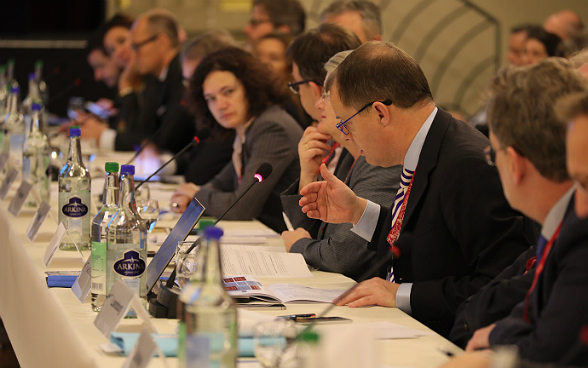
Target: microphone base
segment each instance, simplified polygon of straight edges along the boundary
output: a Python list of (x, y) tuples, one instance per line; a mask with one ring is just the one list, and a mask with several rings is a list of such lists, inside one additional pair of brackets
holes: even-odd
[(150, 299), (149, 297), (149, 312), (152, 317), (157, 318), (164, 318), (173, 319), (177, 318), (177, 306), (180, 290), (177, 286), (173, 286), (171, 289), (167, 287), (163, 281), (158, 281), (153, 291), (154, 293)]

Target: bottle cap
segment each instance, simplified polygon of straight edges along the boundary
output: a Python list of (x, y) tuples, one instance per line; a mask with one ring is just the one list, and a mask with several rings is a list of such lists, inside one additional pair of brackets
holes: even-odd
[(121, 165), (121, 170), (120, 174), (123, 175), (134, 175), (135, 173), (135, 166), (133, 165)]
[(30, 72), (28, 78), (28, 80), (33, 80), (37, 77), (36, 76), (34, 72)]
[(70, 135), (70, 139), (72, 137), (80, 137), (81, 135), (81, 131), (80, 127), (71, 126), (69, 130)]
[(206, 240), (213, 239), (220, 239), (223, 235), (223, 231), (220, 227), (210, 226), (206, 228), (205, 228), (204, 232)]
[(118, 173), (119, 169), (119, 164), (115, 162), (107, 162), (105, 165), (105, 171), (108, 173)]
[(40, 66), (38, 67), (42, 67), (44, 63), (42, 59), (40, 59), (35, 62), (35, 67)]
[(13, 59), (8, 59), (7, 61), (7, 65), (10, 66), (10, 65), (14, 66), (15, 62), (15, 60)]
[(69, 128), (76, 128), (81, 129), (81, 126), (79, 125), (73, 125)]
[(302, 332), (299, 338), (300, 341), (302, 341), (315, 344), (320, 340), (319, 336), (316, 332), (308, 331), (304, 331), (306, 332)]
[(32, 103), (31, 107), (32, 111), (40, 111), (42, 109), (42, 105), (39, 103)]
[(20, 88), (17, 86), (12, 86), (10, 90), (11, 93), (18, 93), (20, 92)]
[(0, 65), (0, 72), (4, 73), (6, 70), (6, 66), (4, 65)]

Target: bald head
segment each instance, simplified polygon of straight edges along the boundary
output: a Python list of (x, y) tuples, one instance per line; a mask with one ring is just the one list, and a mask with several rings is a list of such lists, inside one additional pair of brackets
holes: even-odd
[(584, 25), (580, 16), (576, 13), (570, 10), (562, 10), (551, 15), (546, 19), (543, 26), (546, 31), (557, 35), (563, 40), (567, 40), (571, 34), (580, 32), (584, 29)]

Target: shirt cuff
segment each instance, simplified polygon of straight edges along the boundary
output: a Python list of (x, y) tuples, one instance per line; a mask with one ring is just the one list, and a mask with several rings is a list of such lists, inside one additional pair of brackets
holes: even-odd
[(101, 133), (100, 137), (100, 141), (99, 148), (102, 150), (110, 151), (114, 151), (115, 149), (115, 140), (117, 135), (117, 131), (113, 129), (106, 129)]
[(410, 302), (411, 289), (413, 284), (411, 283), (402, 283), (399, 287), (396, 294), (396, 304), (398, 308), (410, 316), (412, 312)]
[(380, 205), (379, 205), (368, 200), (366, 207), (360, 219), (356, 225), (351, 228), (351, 231), (361, 237), (368, 242), (371, 241), (378, 223), (378, 219), (380, 214)]

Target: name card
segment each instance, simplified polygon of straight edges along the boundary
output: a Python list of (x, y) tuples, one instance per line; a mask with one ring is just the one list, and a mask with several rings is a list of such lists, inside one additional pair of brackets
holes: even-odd
[(117, 280), (113, 286), (102, 307), (95, 319), (94, 324), (105, 337), (109, 340), (110, 333), (116, 329), (131, 307), (136, 311), (137, 317), (145, 323), (152, 333), (157, 333), (156, 329), (151, 322), (148, 314), (138, 296), (127, 286), (121, 280)]
[(1, 186), (0, 187), (0, 199), (5, 199), (6, 196), (9, 190), (16, 179), (18, 175), (18, 170), (17, 172), (16, 168), (12, 167), (13, 168), (10, 168)]
[(90, 291), (91, 287), (91, 259), (90, 256), (84, 265), (81, 272), (72, 286), (71, 290), (76, 296), (79, 299), (81, 303), (84, 303)]
[(17, 191), (15, 195), (12, 199), (9, 205), (8, 211), (17, 218), (32, 188), (32, 184), (26, 181), (22, 181), (22, 182)]
[(157, 348), (157, 344), (152, 337), (150, 332), (144, 328), (137, 342), (131, 351), (128, 357), (123, 366), (123, 368), (143, 368), (147, 366)]
[(2, 171), (7, 163), (9, 158), (9, 154), (7, 152), (3, 151), (0, 155), (0, 171)]
[(52, 260), (54, 255), (62, 241), (62, 240), (66, 233), (65, 225), (61, 222), (58, 227), (49, 244), (47, 248), (44, 255), (44, 263), (47, 268)]
[(29, 240), (34, 241), (36, 237), (41, 226), (42, 225), (51, 209), (51, 207), (46, 201), (42, 201), (34, 216), (32, 221), (29, 226), (26, 232), (27, 236)]

